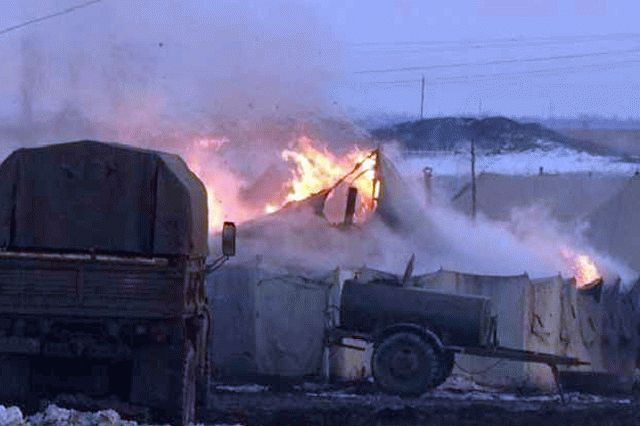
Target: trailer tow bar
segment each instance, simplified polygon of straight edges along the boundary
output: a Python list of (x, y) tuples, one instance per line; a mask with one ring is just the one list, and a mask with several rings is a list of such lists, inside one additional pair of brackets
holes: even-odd
[(561, 402), (564, 406), (566, 402), (559, 374), (558, 366), (562, 365), (575, 367), (580, 366), (590, 365), (590, 363), (572, 357), (529, 351), (500, 347), (470, 347), (448, 346), (444, 348), (456, 353), (516, 361), (546, 364), (551, 370)]

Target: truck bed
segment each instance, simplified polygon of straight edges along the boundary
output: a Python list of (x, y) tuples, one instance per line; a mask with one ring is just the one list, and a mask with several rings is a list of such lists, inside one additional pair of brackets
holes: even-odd
[(201, 270), (202, 259), (140, 258), (136, 257), (78, 254), (39, 253), (27, 252), (0, 252), (0, 314), (37, 314), (94, 317), (172, 318), (195, 312), (198, 297), (196, 291), (198, 276)]

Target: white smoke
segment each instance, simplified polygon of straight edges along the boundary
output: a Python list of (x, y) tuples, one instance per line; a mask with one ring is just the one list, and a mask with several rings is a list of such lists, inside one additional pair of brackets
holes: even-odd
[(583, 237), (580, 226), (570, 228), (561, 224), (540, 208), (524, 209), (513, 213), (511, 220), (503, 222), (491, 221), (480, 214), (473, 220), (437, 199), (428, 204), (419, 197), (425, 192), (418, 184), (404, 179), (401, 183), (405, 188), (397, 188), (397, 182), (386, 181), (389, 199), (400, 219), (398, 226), (389, 226), (383, 218), (375, 216), (367, 222), (349, 229), (334, 225), (316, 214), (310, 204), (302, 203), (296, 208), (287, 209), (245, 225), (246, 229), (241, 226), (239, 250), (241, 254), (238, 262), (252, 262), (256, 260), (289, 270), (324, 271), (336, 268), (357, 268), (365, 266), (401, 274), (412, 254), (416, 255), (415, 272), (420, 273), (431, 272), (441, 268), (469, 273), (491, 275), (519, 275), (526, 272), (532, 279), (560, 274), (567, 279), (575, 274), (573, 260), (565, 256), (567, 249), (593, 258), (606, 282), (614, 282), (619, 276), (625, 284), (637, 279), (637, 273), (621, 263), (591, 248)]
[[(267, 8), (260, 2), (104, 2), (6, 34), (0, 47), (6, 79), (0, 79), (3, 102), (0, 106), (0, 137), (5, 153), (20, 146), (90, 138), (110, 140), (179, 151), (192, 135), (208, 135), (228, 129), (232, 131), (256, 130), (272, 119), (281, 120), (309, 116), (327, 109), (326, 84), (339, 73), (339, 49), (329, 30), (316, 16), (312, 8), (298, 2), (284, 0), (271, 2)], [(59, 2), (45, 0), (36, 7), (25, 2), (13, 5), (15, 20), (40, 16), (60, 8)]]

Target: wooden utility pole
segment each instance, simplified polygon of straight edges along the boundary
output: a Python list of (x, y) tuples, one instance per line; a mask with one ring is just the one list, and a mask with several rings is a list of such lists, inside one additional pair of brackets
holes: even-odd
[(421, 84), (421, 99), (420, 114), (420, 118), (422, 121), (424, 114), (424, 105), (425, 85), (425, 79), (424, 75), (422, 75)]
[(476, 177), (475, 164), (476, 160), (475, 151), (475, 139), (471, 139), (471, 189), (472, 203), (471, 216), (474, 221), (476, 217)]

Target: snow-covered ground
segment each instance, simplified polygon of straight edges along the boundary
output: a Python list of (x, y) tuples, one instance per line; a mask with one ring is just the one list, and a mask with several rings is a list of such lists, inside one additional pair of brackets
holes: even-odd
[[(0, 426), (137, 426), (138, 422), (123, 420), (117, 412), (111, 409), (94, 412), (85, 412), (58, 407), (57, 405), (51, 404), (46, 409), (31, 416), (24, 416), (20, 408), (14, 406), (10, 407), (0, 406)], [(219, 424), (214, 426), (228, 426)]]
[(17, 407), (5, 407), (0, 404), (0, 426), (90, 426), (136, 426), (137, 422), (122, 420), (117, 412), (113, 410), (104, 410), (96, 412), (83, 412), (61, 408), (52, 404), (43, 411), (30, 416), (24, 416), (21, 410)]
[[(557, 148), (549, 150), (539, 149), (531, 151), (515, 152), (496, 154), (487, 154), (479, 153), (476, 157), (476, 172), (481, 173), (485, 172), (512, 175), (529, 175), (538, 174), (541, 166), (545, 173), (583, 173), (633, 175), (640, 167), (640, 162), (623, 161), (615, 157), (600, 156), (564, 148)], [(470, 153), (433, 152), (423, 153), (413, 152), (402, 157), (400, 166), (405, 174), (412, 174), (421, 173), (425, 166), (432, 167), (434, 175), (462, 175), (470, 173)]]

